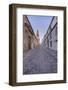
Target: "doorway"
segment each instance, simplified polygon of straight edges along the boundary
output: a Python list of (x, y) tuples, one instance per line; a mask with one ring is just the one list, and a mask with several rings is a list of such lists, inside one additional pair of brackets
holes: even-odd
[(32, 37), (28, 36), (28, 49), (31, 49), (31, 38)]

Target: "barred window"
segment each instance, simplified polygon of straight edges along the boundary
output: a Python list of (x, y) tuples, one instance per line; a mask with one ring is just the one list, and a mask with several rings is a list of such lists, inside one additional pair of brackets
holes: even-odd
[(50, 34), (50, 39), (52, 39), (52, 31)]
[(56, 36), (57, 34), (57, 27), (56, 25), (55, 34)]
[(52, 47), (52, 41), (50, 41), (50, 47)]

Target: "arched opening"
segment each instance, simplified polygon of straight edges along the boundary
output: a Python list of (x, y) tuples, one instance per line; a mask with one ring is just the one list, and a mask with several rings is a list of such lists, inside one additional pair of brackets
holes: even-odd
[(28, 36), (28, 49), (31, 49), (31, 38), (32, 37)]

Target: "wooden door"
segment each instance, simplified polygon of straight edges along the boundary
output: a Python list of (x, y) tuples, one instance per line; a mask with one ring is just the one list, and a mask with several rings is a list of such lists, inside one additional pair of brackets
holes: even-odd
[(29, 35), (28, 40), (28, 49), (31, 49), (31, 37)]

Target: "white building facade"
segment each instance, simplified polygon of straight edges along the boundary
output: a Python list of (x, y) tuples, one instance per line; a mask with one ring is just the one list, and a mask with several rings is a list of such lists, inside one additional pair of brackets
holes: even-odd
[(57, 30), (58, 32), (57, 28), (58, 24), (57, 23), (57, 18), (58, 17), (54, 16), (53, 17), (47, 31), (45, 35), (44, 36), (42, 43), (42, 45), (44, 45), (49, 48), (53, 50), (56, 50), (57, 52), (57, 44), (58, 40), (57, 39), (58, 35)]

